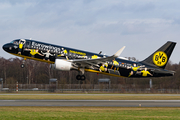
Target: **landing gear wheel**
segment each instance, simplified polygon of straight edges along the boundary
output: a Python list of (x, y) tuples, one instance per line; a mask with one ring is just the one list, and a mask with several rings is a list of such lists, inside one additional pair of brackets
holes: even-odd
[(21, 64), (21, 68), (24, 68), (26, 66), (23, 64)]
[(81, 77), (81, 80), (85, 80), (86, 78), (83, 74)]
[(81, 80), (81, 75), (77, 75), (76, 78), (77, 80)]
[(76, 78), (78, 80), (82, 80), (82, 81), (86, 79), (87, 78), (83, 75), (77, 75)]

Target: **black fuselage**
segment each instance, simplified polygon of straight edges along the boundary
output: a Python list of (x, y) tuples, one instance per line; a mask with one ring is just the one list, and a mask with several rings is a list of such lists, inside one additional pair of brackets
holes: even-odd
[[(49, 63), (54, 64), (56, 59), (64, 59), (68, 61), (72, 60), (83, 59), (96, 59), (106, 57), (108, 56), (104, 55), (103, 55), (95, 53), (79, 50), (62, 46), (55, 45), (36, 41), (34, 40), (25, 39), (21, 40), (22, 39), (19, 39), (15, 40), (10, 43), (4, 45), (3, 48), (5, 51), (14, 55), (19, 56), (25, 58), (32, 59), (40, 61)], [(173, 76), (174, 72), (163, 69), (155, 65), (146, 63), (144, 62), (137, 62), (128, 60), (124, 58), (116, 58), (113, 60), (108, 61), (104, 64), (99, 64), (95, 66), (92, 68), (85, 68), (85, 71), (101, 73), (103, 74), (121, 77), (156, 77)]]

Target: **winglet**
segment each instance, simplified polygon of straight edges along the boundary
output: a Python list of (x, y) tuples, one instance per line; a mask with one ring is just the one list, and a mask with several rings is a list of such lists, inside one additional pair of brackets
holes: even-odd
[(119, 57), (121, 53), (122, 53), (125, 48), (125, 47), (124, 45), (121, 49), (116, 52), (113, 56), (115, 57)]

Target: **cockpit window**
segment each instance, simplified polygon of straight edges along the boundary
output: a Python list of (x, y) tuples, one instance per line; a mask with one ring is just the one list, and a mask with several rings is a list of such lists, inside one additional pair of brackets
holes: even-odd
[(11, 43), (18, 45), (18, 41), (17, 40), (13, 40)]

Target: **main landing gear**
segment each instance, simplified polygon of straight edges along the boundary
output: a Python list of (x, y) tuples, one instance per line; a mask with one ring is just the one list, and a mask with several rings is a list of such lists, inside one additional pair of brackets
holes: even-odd
[(79, 73), (76, 77), (77, 81), (78, 80), (84, 81), (86, 78), (84, 74), (84, 68), (77, 69), (79, 70)]
[(78, 80), (85, 80), (86, 79), (85, 75), (77, 75), (76, 78)]

